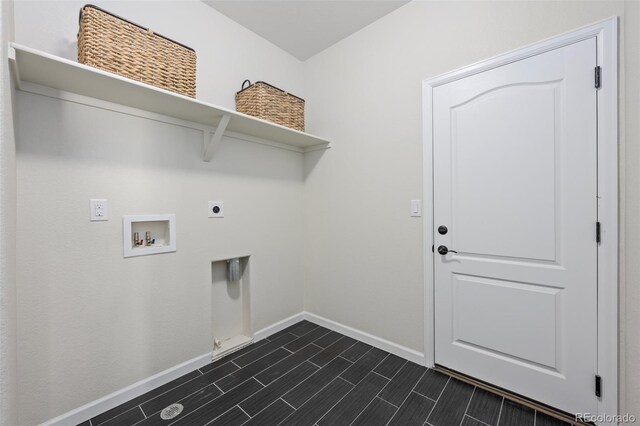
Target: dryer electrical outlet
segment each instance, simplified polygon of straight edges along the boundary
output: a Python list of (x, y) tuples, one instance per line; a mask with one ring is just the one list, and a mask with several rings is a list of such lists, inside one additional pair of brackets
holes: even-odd
[(208, 204), (208, 217), (211, 218), (222, 218), (224, 217), (224, 213), (223, 202), (221, 201), (209, 201)]

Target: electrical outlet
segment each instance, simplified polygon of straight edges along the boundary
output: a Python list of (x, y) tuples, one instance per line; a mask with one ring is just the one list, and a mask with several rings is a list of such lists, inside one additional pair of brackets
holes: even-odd
[(90, 199), (90, 221), (108, 221), (108, 204), (106, 199)]
[(221, 201), (209, 201), (208, 204), (208, 217), (211, 218), (223, 218), (224, 216), (223, 202)]

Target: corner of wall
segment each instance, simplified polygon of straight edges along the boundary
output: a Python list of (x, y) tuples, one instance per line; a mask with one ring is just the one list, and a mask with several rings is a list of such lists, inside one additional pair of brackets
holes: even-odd
[(640, 213), (640, 205), (637, 194), (640, 189), (640, 175), (636, 171), (640, 165), (640, 148), (637, 143), (640, 133), (640, 123), (636, 120), (639, 112), (640, 88), (638, 77), (640, 71), (640, 5), (637, 1), (628, 0), (624, 1), (624, 14), (621, 19), (620, 34), (620, 55), (621, 59), (620, 72), (619, 100), (620, 134), (619, 147), (620, 225), (619, 234), (620, 238), (619, 321), (620, 332), (619, 365), (619, 413), (640, 416), (640, 383), (637, 379), (640, 369), (638, 358), (640, 351), (640, 332), (637, 326), (640, 315), (637, 302), (640, 298), (640, 289), (636, 284), (640, 275), (640, 265), (633, 261), (640, 249), (640, 241), (637, 237), (640, 224), (637, 218)]
[(1, 30), (0, 41), (1, 45), (0, 68), (0, 425), (18, 424), (17, 420), (16, 335), (16, 260), (15, 256), (16, 226), (16, 193), (15, 142), (13, 120), (13, 95), (14, 89), (7, 60), (8, 42), (13, 40), (14, 21), (13, 14), (13, 0), (0, 1), (0, 26)]

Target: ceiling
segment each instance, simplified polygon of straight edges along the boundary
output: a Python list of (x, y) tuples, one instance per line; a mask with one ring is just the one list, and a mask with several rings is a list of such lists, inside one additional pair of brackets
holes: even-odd
[(278, 46), (302, 61), (307, 59), (407, 3), (407, 0), (326, 0), (322, 1), (314, 0), (202, 0), (207, 4), (236, 22)]

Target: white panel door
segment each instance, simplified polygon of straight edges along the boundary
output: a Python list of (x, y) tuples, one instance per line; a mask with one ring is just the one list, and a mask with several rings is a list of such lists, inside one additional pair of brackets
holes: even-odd
[[(598, 412), (593, 383), (597, 368), (597, 247), (594, 228), (597, 220), (596, 93), (593, 71), (596, 65), (596, 41), (595, 37), (448, 83), (433, 89), (435, 293), (435, 359), (436, 363), (569, 412)], [(458, 253), (439, 254), (440, 245)]]

